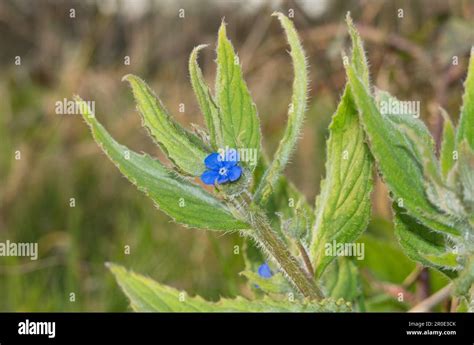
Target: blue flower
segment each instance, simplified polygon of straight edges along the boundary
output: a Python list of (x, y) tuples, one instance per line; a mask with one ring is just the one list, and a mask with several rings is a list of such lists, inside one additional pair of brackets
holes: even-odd
[(263, 263), (265, 264), (260, 265), (258, 269), (258, 273), (262, 278), (266, 278), (267, 279), (272, 277), (273, 275), (273, 274), (268, 264), (267, 263)]
[(207, 169), (200, 177), (203, 183), (210, 185), (220, 184), (237, 181), (240, 177), (242, 173), (242, 168), (237, 165), (238, 160), (238, 156), (235, 150), (229, 150), (231, 154), (222, 155), (218, 153), (212, 153), (205, 158), (204, 162)]

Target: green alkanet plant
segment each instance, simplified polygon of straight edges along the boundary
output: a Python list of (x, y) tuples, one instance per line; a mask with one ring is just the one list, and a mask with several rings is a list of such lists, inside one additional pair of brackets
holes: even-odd
[(455, 294), (470, 304), (470, 310), (474, 311), (474, 206), (473, 201), (474, 183), (474, 51), (472, 48), (459, 123), (457, 132), (445, 111), (441, 109), (444, 119), (444, 127), (440, 157), (436, 159), (434, 140), (425, 125), (413, 114), (383, 114), (379, 109), (381, 104), (397, 100), (386, 92), (378, 90), (373, 93), (364, 82), (368, 69), (365, 62), (361, 69), (354, 60), (345, 65), (349, 82), (371, 153), (377, 163), (379, 172), (391, 192), (395, 222), (395, 232), (401, 245), (408, 256), (426, 266), (430, 266), (440, 271), (453, 280)]
[[(328, 243), (353, 243), (364, 231), (369, 223), (373, 181), (372, 174), (374, 163), (392, 194), (397, 238), (409, 258), (441, 271), (453, 280), (454, 293), (472, 304), (474, 269), (474, 63), (471, 56), (459, 126), (457, 132), (446, 114), (442, 148), (439, 162), (435, 157), (433, 139), (424, 124), (412, 114), (383, 114), (380, 109), (381, 102), (396, 101), (395, 97), (371, 87), (367, 62), (361, 40), (349, 16), (347, 22), (352, 43), (352, 56), (342, 58), (349, 79), (330, 125), (327, 146), (326, 174), (314, 208), (307, 203), (305, 198), (282, 174), (296, 145), (304, 119), (308, 94), (307, 60), (293, 23), (281, 13), (276, 13), (288, 40), (294, 73), (293, 89), (286, 130), (271, 161), (262, 151), (259, 118), (223, 22), (218, 33), (216, 82), (214, 95), (205, 82), (197, 61), (202, 44), (192, 51), (189, 61), (191, 83), (208, 130), (188, 131), (175, 121), (144, 81), (133, 75), (125, 76), (131, 87), (145, 126), (174, 166), (168, 167), (147, 155), (133, 152), (113, 139), (78, 96), (77, 101), (96, 141), (124, 175), (152, 199), (157, 207), (183, 226), (225, 232), (239, 231), (246, 239), (246, 270), (242, 272), (255, 292), (255, 298), (223, 299), (217, 303), (206, 302), (198, 296), (179, 299), (180, 292), (113, 264), (108, 265), (136, 311), (347, 311), (353, 309), (361, 290), (357, 267), (350, 258), (331, 255), (324, 249)], [(257, 165), (238, 158), (242, 149), (257, 152)], [(268, 261), (256, 259), (250, 253), (255, 244)], [(198, 184), (198, 180), (214, 187), (212, 194)], [(234, 159), (227, 158), (229, 147)]]

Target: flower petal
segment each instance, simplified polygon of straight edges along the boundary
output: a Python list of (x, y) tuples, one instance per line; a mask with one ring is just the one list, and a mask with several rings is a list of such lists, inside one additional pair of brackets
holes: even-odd
[(219, 184), (221, 184), (225, 183), (229, 181), (229, 178), (227, 174), (225, 175), (218, 174), (217, 183)]
[(231, 182), (233, 182), (239, 179), (242, 173), (242, 169), (240, 166), (236, 165), (229, 169), (227, 174)]
[(211, 170), (206, 170), (200, 177), (202, 182), (208, 185), (214, 185), (216, 180), (220, 176), (218, 173), (218, 172)]
[(213, 170), (219, 170), (219, 168), (223, 166), (223, 162), (220, 160), (222, 159), (219, 153), (215, 152), (210, 154), (205, 158), (204, 162), (207, 168)]
[(236, 161), (223, 161), (223, 167), (224, 167), (228, 170), (229, 170), (238, 164), (237, 163)]

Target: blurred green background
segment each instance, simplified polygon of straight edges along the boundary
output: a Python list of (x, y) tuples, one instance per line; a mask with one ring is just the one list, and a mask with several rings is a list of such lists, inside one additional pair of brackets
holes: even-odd
[[(211, 45), (201, 53), (200, 62), (206, 78), (212, 86), (215, 74), (215, 36), (222, 17), (228, 24), (228, 33), (240, 57), (245, 77), (258, 108), (266, 151), (272, 154), (284, 129), (291, 92), (292, 69), (284, 36), (278, 22), (269, 15), (277, 9), (289, 15), (291, 9), (308, 56), (311, 91), (305, 128), (299, 146), (286, 172), (312, 203), (323, 175), (327, 128), (345, 84), (345, 77), (341, 61), (341, 50), (348, 49), (344, 18), (349, 10), (364, 39), (370, 62), (373, 83), (403, 99), (421, 101), (422, 116), (435, 137), (439, 139), (442, 123), (438, 107), (443, 106), (457, 120), (469, 51), (474, 42), (474, 2), (469, 0), (449, 1), (341, 1), (137, 1), (3, 1), (0, 7), (0, 241), (39, 242), (39, 261), (16, 257), (0, 257), (0, 311), (126, 311), (128, 303), (104, 265), (108, 261), (116, 262), (165, 283), (212, 300), (249, 292), (238, 273), (243, 269), (242, 255), (234, 255), (233, 248), (243, 242), (239, 235), (225, 235), (186, 229), (174, 224), (118, 172), (97, 146), (79, 115), (55, 114), (55, 103), (76, 94), (95, 101), (96, 114), (118, 141), (134, 149), (163, 158), (142, 127), (129, 89), (120, 79), (127, 73), (138, 74), (151, 85), (173, 115), (183, 124), (204, 124), (189, 82), (187, 60), (193, 46), (205, 43)], [(385, 186), (378, 180), (374, 193), (374, 213), (368, 234), (361, 239), (366, 242), (366, 259), (360, 264), (369, 310), (407, 310), (409, 304), (438, 289), (447, 281), (429, 270), (422, 275), (419, 286), (410, 287), (411, 301), (400, 303), (396, 301), (396, 290), (404, 288), (403, 282), (417, 268), (400, 251), (391, 234), (390, 211)], [(21, 160), (15, 160), (16, 151), (21, 151)], [(185, 104), (185, 112), (179, 112), (179, 104)], [(21, 56), (21, 65), (14, 64), (17, 56)], [(70, 198), (75, 198), (75, 207), (70, 207)], [(75, 293), (75, 302), (70, 302), (70, 293)], [(130, 255), (125, 254), (125, 246), (130, 246)], [(458, 64), (453, 64), (453, 56), (458, 56)], [(180, 18), (180, 9), (184, 9), (184, 18)], [(128, 55), (130, 64), (123, 63)]]

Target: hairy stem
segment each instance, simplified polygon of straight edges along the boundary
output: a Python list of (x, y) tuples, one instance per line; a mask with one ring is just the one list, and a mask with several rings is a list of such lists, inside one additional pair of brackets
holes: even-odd
[(305, 297), (312, 299), (319, 299), (323, 298), (323, 294), (316, 285), (312, 278), (310, 278), (294, 256), (290, 252), (278, 237), (276, 236), (262, 211), (250, 210), (251, 214), (251, 223), (255, 232), (254, 237), (260, 246), (276, 261), (287, 277)]
[(316, 285), (312, 277), (303, 269), (298, 261), (291, 253), (282, 241), (278, 237), (273, 230), (263, 210), (252, 202), (252, 197), (247, 194), (243, 193), (234, 198), (227, 198), (227, 204), (236, 216), (250, 223), (253, 231), (244, 233), (253, 238), (264, 252), (277, 263), (289, 281), (306, 297), (312, 299), (321, 299), (325, 296)]

